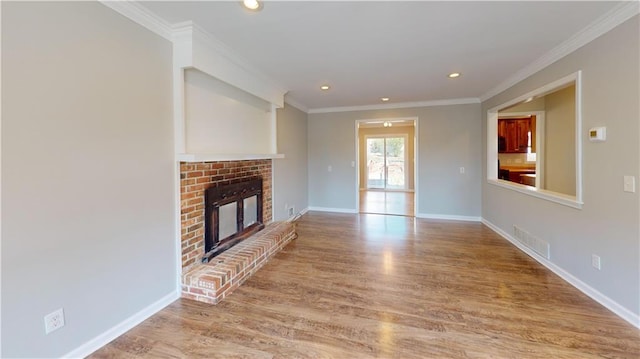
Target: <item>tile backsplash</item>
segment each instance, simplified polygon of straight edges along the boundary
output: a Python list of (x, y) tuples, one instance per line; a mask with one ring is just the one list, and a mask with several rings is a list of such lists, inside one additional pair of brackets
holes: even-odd
[(526, 167), (535, 166), (535, 161), (530, 161), (532, 162), (527, 161), (527, 153), (499, 153), (498, 156), (501, 165), (514, 166), (521, 166)]

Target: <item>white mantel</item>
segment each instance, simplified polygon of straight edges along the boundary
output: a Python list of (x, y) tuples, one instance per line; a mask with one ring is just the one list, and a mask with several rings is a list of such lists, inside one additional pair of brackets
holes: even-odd
[(268, 159), (279, 159), (284, 158), (284, 154), (223, 154), (219, 155), (213, 154), (177, 154), (177, 160), (181, 162), (202, 162), (225, 161), (255, 160)]

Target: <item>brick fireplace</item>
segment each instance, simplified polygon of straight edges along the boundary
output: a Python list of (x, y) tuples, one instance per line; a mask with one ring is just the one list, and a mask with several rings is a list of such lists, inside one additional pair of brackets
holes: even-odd
[[(296, 237), (295, 226), (289, 221), (272, 223), (272, 160), (268, 159), (254, 160), (198, 162), (180, 162), (180, 172), (182, 276), (182, 297), (210, 304), (217, 304), (236, 289)], [(206, 263), (201, 262), (205, 252), (205, 192), (207, 188), (243, 182), (256, 177), (262, 177), (262, 211), (265, 228), (225, 250)]]
[[(220, 66), (219, 44), (210, 41), (212, 37), (194, 24), (184, 24), (174, 29), (173, 48), (173, 86), (175, 154), (179, 162), (180, 212), (180, 229), (179, 233), (182, 297), (216, 304), (246, 280), (296, 236), (293, 223), (289, 221), (273, 222), (272, 199), (272, 160), (285, 157), (277, 151), (277, 110), (284, 107), (284, 95), (286, 91), (230, 58), (223, 59), (224, 66)], [(248, 181), (252, 177), (262, 177), (262, 191), (256, 190), (261, 185), (243, 185), (239, 191), (227, 188), (207, 191), (209, 187), (219, 187)], [(205, 206), (205, 196), (218, 198)], [(223, 193), (226, 197), (219, 198), (210, 193)], [(248, 196), (236, 200), (238, 194)], [(252, 232), (263, 225), (263, 230)]]
[(202, 162), (180, 162), (180, 196), (181, 218), (181, 237), (182, 267), (184, 272), (200, 262), (204, 254), (205, 213), (204, 204), (204, 192), (208, 187), (237, 183), (258, 176), (263, 178), (263, 223), (268, 224), (272, 218), (272, 159), (263, 160), (222, 161)]

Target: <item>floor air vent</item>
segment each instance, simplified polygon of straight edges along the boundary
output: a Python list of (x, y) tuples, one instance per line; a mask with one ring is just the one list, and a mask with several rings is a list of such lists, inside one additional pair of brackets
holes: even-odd
[(547, 259), (550, 259), (550, 247), (549, 243), (543, 240), (532, 235), (518, 226), (514, 225), (514, 238), (527, 247), (531, 249), (540, 255)]

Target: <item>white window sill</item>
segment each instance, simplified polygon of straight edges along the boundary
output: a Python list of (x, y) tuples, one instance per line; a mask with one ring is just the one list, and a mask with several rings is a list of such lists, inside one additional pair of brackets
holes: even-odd
[(578, 201), (575, 196), (571, 196), (555, 192), (549, 191), (504, 180), (498, 179), (488, 179), (487, 182), (492, 185), (508, 189), (538, 198), (546, 200), (563, 205), (578, 209), (582, 209), (583, 203), (582, 201)]

